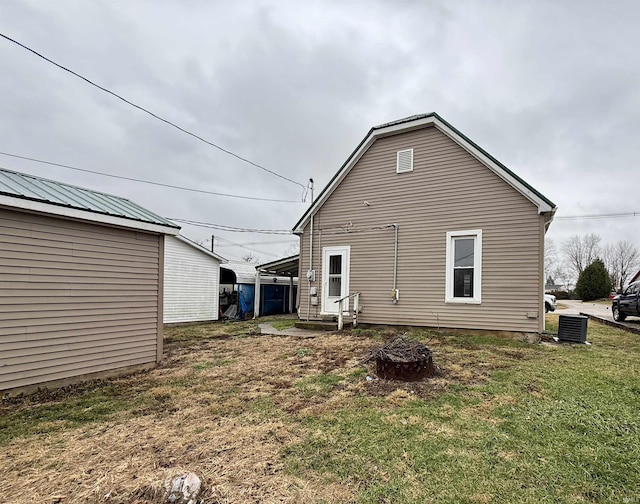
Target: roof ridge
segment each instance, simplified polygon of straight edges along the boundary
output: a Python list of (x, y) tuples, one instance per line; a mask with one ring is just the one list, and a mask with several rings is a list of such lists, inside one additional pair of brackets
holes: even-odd
[(407, 117), (395, 120), (372, 127), (372, 130), (381, 129), (387, 127), (396, 125), (401, 124), (405, 122), (410, 122), (415, 120), (422, 119), (429, 117), (434, 116), (438, 117), (434, 111), (429, 113), (415, 114)]

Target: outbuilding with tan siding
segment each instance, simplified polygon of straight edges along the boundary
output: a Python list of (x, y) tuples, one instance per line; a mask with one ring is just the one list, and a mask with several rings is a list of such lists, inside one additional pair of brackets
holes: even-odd
[(372, 128), (293, 229), (300, 237), (300, 281), (298, 305), (300, 319), (315, 319), (337, 315), (340, 298), (346, 298), (346, 309), (353, 309), (353, 295), (359, 293), (359, 321), (365, 323), (526, 332), (539, 332), (544, 329), (543, 286), (544, 235), (557, 209), (556, 205), (435, 113), (410, 117)]
[(0, 391), (12, 393), (43, 387), (56, 386), (88, 377), (102, 376), (154, 365), (162, 358), (163, 268), (165, 235), (175, 235), (180, 230), (178, 226), (126, 199), (0, 168)]

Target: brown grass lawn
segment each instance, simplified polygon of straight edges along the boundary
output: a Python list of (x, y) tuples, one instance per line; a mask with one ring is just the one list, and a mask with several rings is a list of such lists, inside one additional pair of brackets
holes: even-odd
[[(418, 384), (365, 380), (372, 371), (361, 364), (363, 356), (394, 334), (388, 331), (357, 331), (306, 338), (257, 335), (255, 322), (212, 324), (166, 328), (165, 360), (159, 367), (147, 372), (3, 401), (0, 410), (0, 465), (3, 469), (0, 490), (4, 503), (83, 503), (87, 502), (144, 503), (158, 502), (163, 479), (189, 470), (201, 476), (207, 489), (205, 503), (346, 502), (394, 502), (393, 489), (385, 488), (387, 497), (366, 498), (373, 483), (388, 482), (398, 470), (401, 478), (409, 459), (408, 448), (400, 448), (401, 458), (386, 469), (376, 463), (362, 470), (323, 467), (323, 446), (331, 446), (332, 417), (342, 411), (358, 415), (368, 406), (380, 412), (380, 422), (373, 429), (387, 428), (384, 424), (420, 426), (422, 439), (427, 435), (451, 437), (457, 428), (446, 419), (459, 407), (463, 420), (493, 428), (499, 421), (491, 417), (494, 409), (509, 407), (519, 401), (509, 393), (489, 394), (480, 391), (496, 371), (506, 371), (539, 357), (565, 359), (564, 353), (551, 355), (540, 345), (529, 345), (511, 338), (464, 337), (415, 331), (413, 337), (424, 340), (430, 338), (439, 375)], [(474, 396), (470, 404), (441, 404), (435, 416), (429, 419), (400, 411), (413, 404), (429, 402), (461, 390)], [(487, 491), (469, 492), (464, 502), (496, 502)], [(534, 383), (527, 397), (545, 394), (543, 386)], [(420, 496), (402, 493), (405, 502), (422, 502)], [(339, 456), (341, 446), (332, 446), (331, 457)], [(320, 427), (314, 421), (325, 418), (328, 428)], [(451, 445), (451, 453), (459, 455), (464, 451)], [(295, 458), (303, 445), (307, 456)], [(517, 453), (505, 452), (505, 457), (518, 457)], [(320, 461), (313, 466), (314, 450)], [(361, 443), (371, 443), (366, 434)]]
[[(4, 401), (0, 414), (23, 415), (27, 421), (33, 420), (31, 412), (57, 406), (62, 402), (83, 395), (101, 394), (101, 389), (108, 389), (105, 395), (119, 403), (115, 410), (83, 422), (70, 421), (63, 407), (59, 417), (38, 422), (28, 435), (18, 435), (0, 449), (0, 465), (3, 469), (0, 491), (6, 502), (131, 502), (131, 496), (138, 497), (137, 502), (153, 502), (160, 480), (183, 471), (196, 471), (214, 491), (210, 502), (309, 502), (321, 495), (331, 500), (348, 501), (353, 490), (341, 485), (328, 485), (320, 479), (299, 479), (285, 474), (279, 453), (283, 446), (296, 442), (301, 436), (300, 428), (286, 420), (287, 414), (310, 414), (331, 404), (336, 405), (363, 391), (363, 379), (342, 381), (361, 369), (358, 363), (371, 342), (368, 338), (327, 334), (315, 339), (250, 335), (256, 330), (250, 323), (240, 323), (249, 335), (231, 336), (220, 324), (166, 328), (165, 362), (152, 371), (112, 380), (95, 382), (57, 392), (37, 394), (30, 398)], [(326, 387), (305, 379), (328, 374), (335, 377), (335, 386)], [(86, 408), (94, 408), (93, 401), (89, 400)]]

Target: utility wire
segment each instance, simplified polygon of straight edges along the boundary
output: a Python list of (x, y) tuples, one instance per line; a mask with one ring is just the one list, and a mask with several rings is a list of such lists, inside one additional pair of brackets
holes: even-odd
[(376, 226), (364, 228), (350, 227), (349, 225), (323, 228), (314, 230), (313, 234), (322, 236), (335, 235), (354, 234), (370, 232), (391, 229), (394, 227), (393, 224), (388, 224), (386, 225)]
[[(292, 235), (291, 239), (286, 240), (266, 241), (248, 242), (238, 243), (232, 242), (237, 246), (243, 246), (262, 245), (266, 244), (270, 245), (275, 244), (290, 244), (294, 243), (299, 240), (299, 236)], [(221, 239), (231, 243), (233, 243), (225, 238), (221, 238)], [(218, 238), (218, 236), (215, 237)]]
[(246, 196), (224, 193), (210, 191), (167, 184), (146, 180), (123, 176), (105, 173), (92, 170), (75, 167), (69, 165), (42, 160), (10, 153), (0, 151), (0, 155), (6, 156), (64, 168), (118, 179), (143, 183), (180, 190), (227, 197), (260, 201), (291, 203), (300, 203), (300, 201), (265, 198)]
[(230, 245), (225, 245), (221, 244), (218, 246), (224, 248), (233, 247), (237, 247), (257, 253), (267, 255), (273, 257), (278, 257), (278, 255), (268, 252), (261, 250), (255, 249), (232, 241), (225, 238), (220, 237), (216, 237), (216, 238), (229, 244)]
[(636, 217), (640, 216), (640, 212), (627, 212), (625, 213), (596, 214), (586, 215), (560, 216), (554, 218), (554, 220), (584, 220), (606, 218)]
[(204, 138), (183, 128), (172, 122), (156, 114), (145, 108), (130, 101), (116, 93), (61, 65), (30, 48), (20, 42), (0, 33), (1, 37), (17, 45), (59, 68), (81, 79), (91, 85), (117, 98), (131, 106), (177, 129), (182, 132), (199, 140), (227, 154), (275, 176), (299, 186), (304, 190), (305, 186), (299, 182), (293, 180), (265, 167), (251, 161)]
[(210, 223), (189, 220), (176, 218), (167, 217), (170, 221), (179, 222), (195, 226), (208, 228), (232, 232), (247, 232), (263, 234), (288, 235), (292, 234), (291, 230), (264, 229), (242, 228)]

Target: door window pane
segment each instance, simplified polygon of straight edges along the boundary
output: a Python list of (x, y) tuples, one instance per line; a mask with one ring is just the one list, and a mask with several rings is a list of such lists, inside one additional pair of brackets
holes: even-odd
[(328, 295), (332, 297), (341, 297), (341, 276), (329, 277), (329, 291)]
[(342, 270), (342, 255), (331, 255), (329, 258), (329, 274), (331, 275), (335, 274), (340, 275)]

